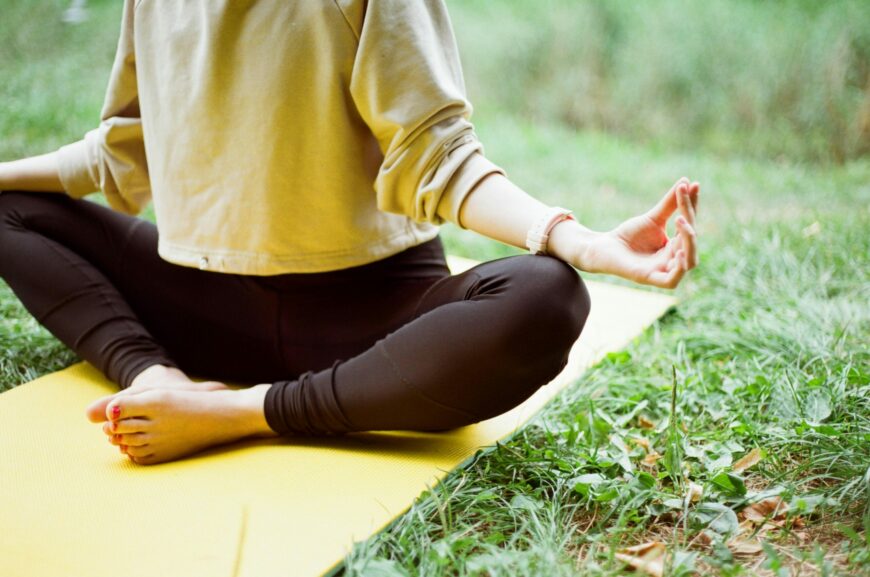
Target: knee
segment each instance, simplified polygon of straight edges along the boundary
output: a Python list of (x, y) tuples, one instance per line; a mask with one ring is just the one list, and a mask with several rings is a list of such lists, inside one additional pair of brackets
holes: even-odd
[(591, 303), (588, 291), (577, 270), (565, 262), (553, 257), (545, 256), (522, 255), (518, 260), (518, 274), (521, 274), (518, 306), (522, 309), (519, 319), (522, 326), (518, 327), (525, 335), (525, 341), (537, 343), (536, 349), (543, 351), (562, 351), (566, 355), (583, 330), (591, 307)]
[(521, 281), (517, 283), (517, 299), (512, 302), (520, 314), (515, 315), (511, 330), (516, 333), (510, 337), (512, 361), (504, 364), (510, 376), (500, 378), (498, 384), (498, 397), (502, 400), (493, 407), (499, 414), (519, 404), (555, 378), (568, 364), (569, 354), (584, 328), (591, 306), (589, 293), (580, 275), (571, 265), (553, 257), (534, 255), (523, 255), (517, 258), (517, 272)]
[(16, 200), (20, 193), (13, 191), (4, 191), (0, 193), (0, 219), (4, 222), (6, 221), (6, 217), (16, 203)]
[[(35, 230), (34, 223), (36, 219), (48, 213), (52, 203), (63, 202), (66, 196), (61, 194), (13, 190), (0, 192), (0, 277), (4, 278), (8, 271), (7, 267), (12, 259), (21, 262), (20, 254), (23, 249), (23, 235)], [(9, 258), (16, 254), (16, 258)]]
[(15, 226), (19, 219), (15, 210), (20, 193), (9, 191), (3, 191), (0, 195), (0, 240), (0, 247), (8, 246), (9, 242), (3, 237), (8, 229)]
[(0, 226), (4, 227), (21, 225), (23, 211), (32, 203), (32, 198), (36, 193), (31, 193), (15, 190), (17, 191), (6, 191), (0, 192)]

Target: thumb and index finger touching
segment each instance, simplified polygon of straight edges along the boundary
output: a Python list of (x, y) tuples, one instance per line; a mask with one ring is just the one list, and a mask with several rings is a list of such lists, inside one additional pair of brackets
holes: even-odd
[(651, 284), (667, 288), (675, 287), (686, 272), (697, 265), (696, 234), (694, 229), (698, 198), (699, 184), (684, 177), (679, 179), (658, 203), (647, 212), (647, 216), (659, 226), (664, 227), (675, 212), (680, 211), (676, 222), (677, 234), (669, 240), (668, 263), (663, 267), (650, 273), (648, 280)]
[(659, 225), (664, 226), (672, 215), (678, 208), (680, 203), (678, 199), (681, 189), (685, 188), (689, 195), (691, 202), (691, 210), (692, 218), (697, 209), (699, 186), (698, 182), (690, 182), (687, 177), (683, 177), (678, 180), (657, 204), (647, 212), (648, 216)]

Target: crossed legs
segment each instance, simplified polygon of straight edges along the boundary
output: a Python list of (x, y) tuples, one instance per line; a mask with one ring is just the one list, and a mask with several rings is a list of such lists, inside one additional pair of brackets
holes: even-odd
[[(395, 273), (414, 269), (415, 262), (444, 256), (438, 238), (379, 263), (324, 274), (247, 277), (181, 267), (162, 260), (156, 252), (157, 231), (151, 223), (112, 211), (94, 203), (53, 194), (13, 192), (0, 194), (0, 274), (38, 321), (125, 390), (92, 405), (88, 416), (103, 423), (104, 432), (137, 462), (150, 463), (173, 459), (215, 444), (250, 435), (338, 434), (355, 431), (392, 429), (445, 430), (495, 416), (519, 404), (564, 368), (570, 348), (582, 329), (589, 309), (588, 293), (575, 269), (552, 257), (523, 255), (490, 261), (456, 276), (429, 268), (418, 276)], [(226, 389), (224, 380), (253, 386), (237, 391)], [(194, 384), (187, 375), (197, 375), (212, 380)]]

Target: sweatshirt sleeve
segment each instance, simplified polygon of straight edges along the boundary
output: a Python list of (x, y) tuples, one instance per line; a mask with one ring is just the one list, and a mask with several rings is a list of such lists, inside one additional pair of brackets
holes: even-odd
[(80, 198), (102, 189), (110, 206), (115, 210), (133, 215), (138, 214), (151, 198), (151, 191), (145, 152), (139, 106), (133, 38), (134, 34), (133, 21), (135, 0), (125, 0), (120, 38), (98, 127), (86, 133), (82, 140), (62, 147), (58, 150), (59, 177), (69, 197)]
[(437, 225), (450, 221), (463, 228), (459, 220), (459, 210), (464, 199), (478, 182), (491, 173), (505, 173), (502, 169), (487, 159), (470, 121), (472, 107), (467, 99), (457, 45), (443, 0), (369, 0), (365, 7), (350, 84), (351, 96), (362, 118), (377, 139), (384, 158), (374, 184), (378, 208), (384, 211), (408, 215), (418, 222), (430, 222)]

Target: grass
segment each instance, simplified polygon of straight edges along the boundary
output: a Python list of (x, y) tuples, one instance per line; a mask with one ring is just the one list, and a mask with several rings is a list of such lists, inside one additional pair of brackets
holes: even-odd
[[(805, 149), (770, 157), (750, 147), (740, 155), (735, 135), (728, 146), (689, 146), (621, 131), (577, 130), (577, 124), (558, 115), (530, 116), (524, 107), (490, 97), (487, 73), (467, 64), (470, 88), (480, 94), (474, 119), (488, 156), (504, 167), (513, 180), (546, 202), (572, 208), (583, 222), (602, 231), (652, 204), (683, 173), (703, 183), (700, 212), (701, 266), (679, 287), (680, 306), (624, 351), (610, 355), (559, 396), (512, 439), (477, 457), (422, 497), (384, 532), (356, 546), (342, 569), (345, 575), (630, 575), (616, 555), (624, 546), (656, 540), (667, 545), (667, 574), (766, 575), (870, 575), (870, 383), (868, 283), (870, 237), (870, 160), (860, 154), (839, 164), (807, 162)], [(46, 151), (79, 137), (95, 123), (112, 56), (120, 7), (111, 2), (91, 3), (92, 19), (76, 28), (51, 23), (62, 2), (5, 5), (0, 28), (0, 95), (5, 107), (0, 115), (0, 160)], [(73, 363), (78, 358), (38, 325), (0, 282), (0, 391)], [(774, 527), (760, 532), (741, 553), (732, 538), (748, 504), (777, 493), (790, 508)], [(442, 231), (449, 252), (482, 260), (515, 253), (519, 250), (449, 226)], [(483, 2), (450, 3), (464, 49), (485, 41), (470, 34), (475, 19), (490, 13)], [(735, 473), (735, 462), (756, 447), (764, 457), (752, 468)], [(690, 504), (684, 497), (690, 482), (703, 489), (702, 499)], [(739, 3), (739, 10), (768, 10), (766, 3)], [(856, 18), (858, 4), (834, 3)], [(797, 4), (785, 8), (783, 19), (797, 18)], [(523, 5), (514, 0), (508, 4), (517, 14)]]
[[(868, 278), (870, 167), (865, 160), (836, 168), (720, 158), (711, 154), (653, 150), (600, 134), (576, 134), (557, 126), (527, 125), (513, 118), (479, 115), (478, 130), (492, 157), (541, 198), (577, 210), (583, 220), (603, 229), (652, 202), (674, 176), (686, 172), (705, 184), (700, 205), (701, 265), (679, 290), (681, 306), (625, 351), (612, 355), (561, 395), (513, 439), (450, 476), (444, 486), (425, 497), (386, 532), (353, 551), (346, 575), (364, 575), (378, 566), (386, 575), (444, 574), (493, 575), (513, 574), (618, 575), (624, 568), (612, 555), (620, 546), (657, 539), (667, 543), (684, 571), (692, 567), (703, 574), (859, 574), (869, 572), (870, 410)], [(735, 528), (710, 514), (735, 515), (750, 501), (773, 492), (792, 504), (792, 521), (807, 527), (767, 534), (766, 548), (749, 557), (734, 556), (725, 545)], [(465, 231), (445, 230), (450, 250), (487, 259), (511, 252)], [(684, 516), (676, 477), (703, 486), (705, 498)], [(766, 457), (735, 480), (729, 477), (732, 463), (757, 446)], [(645, 444), (664, 457), (653, 467), (644, 466)], [(677, 383), (675, 410), (671, 411), (674, 369)]]
[[(581, 129), (609, 130), (636, 139), (687, 148), (700, 144), (718, 153), (840, 161), (870, 153), (870, 4), (861, 0), (798, 0), (759, 2), (751, 0), (650, 0), (643, 2), (599, 2), (595, 0), (465, 0), (450, 2), (458, 35), (466, 54), (464, 63), (474, 101), (540, 121), (556, 121)], [(499, 34), (482, 34), (482, 26)]]

